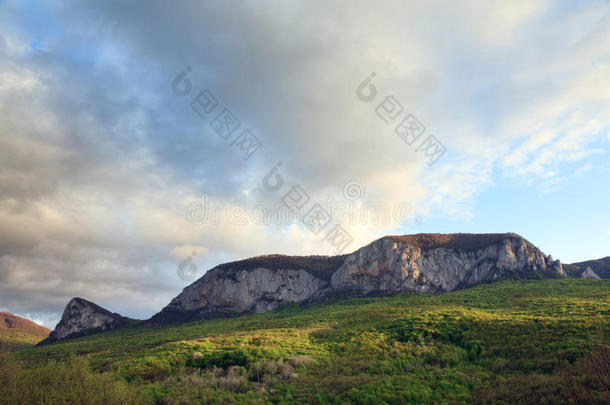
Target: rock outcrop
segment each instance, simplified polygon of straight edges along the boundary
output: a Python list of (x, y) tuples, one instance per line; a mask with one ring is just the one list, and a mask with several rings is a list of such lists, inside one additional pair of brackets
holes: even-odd
[(304, 303), (320, 301), (335, 296), (408, 291), (427, 292), (445, 292), (502, 279), (554, 277), (565, 276), (561, 263), (547, 256), (518, 234), (424, 234), (384, 237), (348, 255), (329, 257), (320, 256), (306, 257), (294, 257), (278, 255), (260, 257), (221, 265), (207, 272), (204, 276), (187, 287), (160, 312), (150, 319), (150, 323), (168, 323), (245, 313), (269, 311), (290, 303)]
[(254, 312), (258, 313), (276, 309), (287, 304), (304, 302), (326, 287), (333, 272), (337, 270), (343, 262), (345, 256), (313, 256), (305, 257), (297, 256), (269, 255), (221, 265), (207, 272), (204, 276), (187, 287), (160, 312), (150, 319), (152, 323), (174, 322), (217, 317), (239, 313)]
[(610, 278), (610, 256), (603, 258), (568, 264), (564, 265), (564, 268), (568, 276), (569, 277), (580, 278), (583, 273), (589, 268), (599, 277), (603, 279), (607, 279)]
[(38, 344), (44, 344), (69, 338), (76, 337), (91, 333), (105, 331), (119, 328), (127, 325), (130, 319), (117, 313), (113, 313), (85, 299), (76, 297), (71, 299), (67, 305), (63, 313), (60, 321), (47, 339)]
[(583, 279), (601, 279), (601, 277), (594, 272), (591, 268), (592, 267), (587, 267), (580, 275), (579, 277)]
[(551, 256), (546, 256), (530, 243), (517, 235), (512, 234), (500, 235), (480, 235), (458, 234), (456, 235), (411, 235), (382, 238), (348, 256), (343, 265), (331, 277), (331, 288), (336, 289), (347, 289), (356, 290), (364, 294), (376, 291), (393, 291), (445, 292), (503, 278), (529, 278), (553, 274), (564, 275), (560, 261), (553, 261)]

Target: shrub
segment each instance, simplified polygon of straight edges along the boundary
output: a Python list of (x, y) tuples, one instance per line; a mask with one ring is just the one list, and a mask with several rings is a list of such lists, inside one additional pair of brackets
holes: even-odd
[(138, 391), (136, 387), (131, 387), (110, 374), (106, 373), (99, 374), (92, 371), (86, 359), (72, 355), (64, 362), (49, 361), (48, 363), (36, 366), (30, 369), (24, 369), (20, 363), (11, 355), (7, 353), (0, 353), (0, 375), (3, 381), (0, 385), (0, 404), (28, 404), (86, 404), (90, 405), (105, 404), (144, 404), (149, 403)]
[(281, 381), (283, 381), (296, 376), (294, 370), (289, 361), (280, 359), (278, 360), (271, 360), (264, 362), (258, 362), (251, 365), (248, 371), (249, 380), (268, 384), (272, 384)]

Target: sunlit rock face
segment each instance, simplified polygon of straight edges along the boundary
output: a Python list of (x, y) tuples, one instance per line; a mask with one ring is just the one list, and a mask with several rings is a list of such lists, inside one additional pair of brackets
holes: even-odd
[(559, 276), (565, 276), (560, 262), (546, 256), (530, 243), (516, 234), (490, 234), (484, 235), (454, 234), (452, 235), (411, 235), (382, 238), (348, 256), (343, 265), (331, 277), (331, 288), (336, 289), (349, 289), (367, 293), (378, 291), (446, 292), (500, 279), (513, 278), (529, 278)]
[(87, 333), (104, 331), (118, 328), (124, 326), (128, 323), (129, 319), (116, 313), (113, 313), (93, 303), (82, 298), (73, 298), (68, 303), (63, 313), (60, 321), (50, 335), (42, 344), (77, 336)]
[(277, 255), (260, 257), (222, 265), (207, 272), (204, 276), (187, 287), (160, 312), (150, 319), (152, 323), (164, 323), (216, 317), (242, 313), (256, 313), (269, 311), (288, 304), (314, 302), (342, 295), (359, 295), (405, 291), (428, 292), (445, 292), (501, 279), (553, 277), (565, 276), (561, 263), (544, 254), (521, 236), (510, 234), (425, 234), (384, 237), (348, 255), (329, 257), (318, 256), (296, 257)]
[(302, 269), (280, 269), (272, 270), (268, 268), (259, 267), (251, 270), (232, 269), (228, 270), (214, 269), (207, 272), (205, 276), (188, 287), (166, 307), (167, 310), (186, 311), (201, 310), (209, 313), (236, 312), (234, 313), (251, 312), (259, 313), (275, 309), (285, 304), (302, 302), (309, 298), (327, 283)]
[(187, 287), (160, 312), (151, 318), (151, 323), (163, 323), (215, 317), (243, 313), (259, 313), (279, 308), (288, 304), (309, 301), (318, 294), (328, 288), (330, 277), (342, 264), (345, 256), (298, 256), (268, 255), (221, 265), (207, 272), (204, 276)]

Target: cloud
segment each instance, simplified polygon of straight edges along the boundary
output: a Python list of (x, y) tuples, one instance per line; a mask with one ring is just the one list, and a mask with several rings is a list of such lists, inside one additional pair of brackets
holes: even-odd
[[(345, 201), (344, 184), (356, 181), (366, 191), (360, 204), (380, 202), (392, 208), (408, 203), (418, 214), (429, 215), (438, 211), (451, 218), (472, 219), (475, 197), (493, 182), (494, 170), (521, 181), (558, 182), (566, 173), (565, 163), (585, 164), (588, 157), (601, 151), (598, 141), (607, 136), (610, 113), (607, 54), (610, 49), (608, 6), (602, 3), (511, 2), (499, 7), (469, 0), (455, 7), (444, 3), (346, 2), (221, 2), (149, 3), (145, 10), (133, 2), (56, 2), (37, 7), (6, 1), (0, 9), (2, 31), (0, 43), (0, 235), (0, 308), (35, 316), (51, 324), (71, 296), (82, 296), (133, 317), (146, 317), (157, 311), (186, 284), (177, 275), (177, 264), (196, 250), (198, 266), (208, 269), (221, 262), (266, 253), (311, 254), (332, 253), (333, 248), (301, 224), (256, 222), (249, 211), (264, 205), (272, 216), (290, 187), (300, 184), (312, 201)], [(213, 116), (202, 119), (190, 107), (193, 96), (207, 88), (224, 108), (229, 108), (264, 144), (249, 160), (244, 160), (235, 146), (217, 136), (209, 127)], [(425, 125), (447, 148), (446, 154), (431, 168), (417, 145), (407, 145), (375, 112), (380, 102), (390, 94)], [(342, 223), (354, 239), (349, 249), (354, 249), (381, 234), (412, 224), (402, 216), (382, 223)], [(218, 211), (215, 220), (195, 225), (185, 217), (189, 206), (204, 194)], [(190, 95), (178, 97), (171, 90), (171, 81), (189, 65)], [(376, 100), (368, 103), (356, 98), (356, 88), (373, 71)], [(284, 184), (278, 192), (263, 187), (263, 178), (278, 161)]]

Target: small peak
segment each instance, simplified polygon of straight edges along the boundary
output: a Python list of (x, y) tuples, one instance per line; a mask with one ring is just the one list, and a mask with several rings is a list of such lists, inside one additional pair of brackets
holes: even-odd
[(72, 337), (82, 336), (83, 334), (99, 332), (119, 328), (127, 325), (130, 319), (123, 316), (117, 313), (113, 313), (88, 300), (78, 297), (74, 297), (68, 303), (59, 322), (48, 338), (38, 344), (44, 344)]
[(586, 266), (588, 267), (581, 273), (580, 278), (587, 279), (598, 279), (602, 278), (589, 266)]

